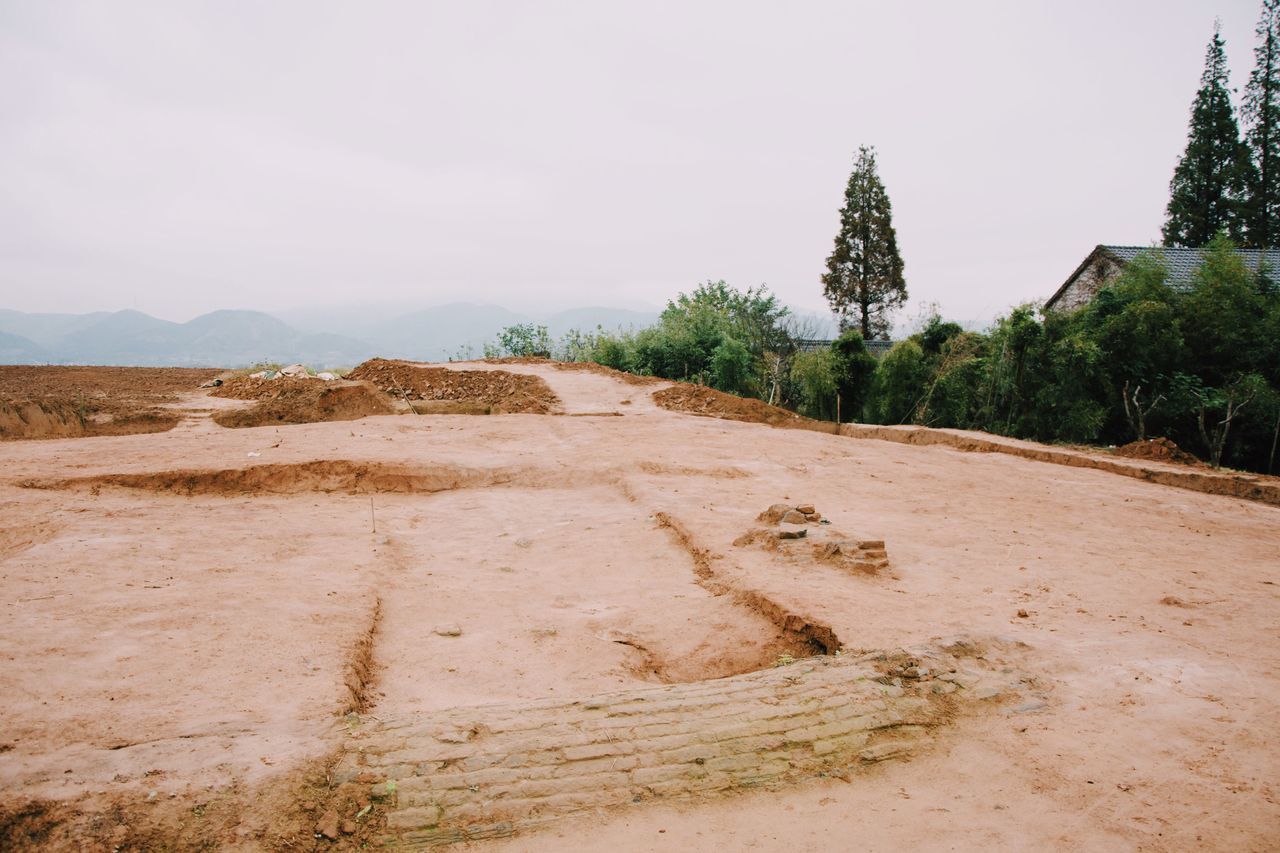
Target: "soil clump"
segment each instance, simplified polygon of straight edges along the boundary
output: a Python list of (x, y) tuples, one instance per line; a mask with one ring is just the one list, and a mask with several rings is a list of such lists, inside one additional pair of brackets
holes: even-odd
[(1119, 447), (1114, 451), (1116, 455), (1128, 458), (1170, 462), (1189, 465), (1200, 465), (1204, 464), (1195, 456), (1183, 450), (1169, 438), (1160, 437), (1158, 438), (1135, 441)]

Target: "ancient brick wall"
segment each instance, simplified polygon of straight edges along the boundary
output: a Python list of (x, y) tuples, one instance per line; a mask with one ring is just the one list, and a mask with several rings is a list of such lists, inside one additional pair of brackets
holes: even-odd
[(626, 691), (573, 702), (560, 700), (463, 708), (404, 718), (375, 721), (352, 732), (334, 780), (363, 782), (388, 811), (388, 839), (412, 847), (499, 836), (579, 810), (788, 782), (807, 776), (847, 774), (862, 765), (911, 753), (965, 700), (989, 700), (1027, 685), (975, 658), (971, 646), (960, 642), (944, 648), (858, 656), (821, 656), (731, 678)]
[(1066, 287), (1052, 307), (1059, 311), (1071, 311), (1089, 302), (1103, 286), (1120, 273), (1121, 266), (1109, 258), (1100, 256), (1096, 258), (1075, 276)]

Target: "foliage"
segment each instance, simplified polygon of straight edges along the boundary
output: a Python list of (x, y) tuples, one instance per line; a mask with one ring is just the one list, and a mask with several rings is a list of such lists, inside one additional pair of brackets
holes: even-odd
[(701, 382), (731, 393), (770, 397), (782, 404), (791, 388), (789, 372), (798, 330), (793, 327), (789, 312), (765, 286), (739, 290), (722, 281), (707, 282), (669, 301), (656, 326), (631, 333), (611, 333), (599, 328), (592, 335), (573, 330), (564, 336), (554, 351), (559, 358), (570, 361), (592, 361), (620, 370), (666, 378)]
[(838, 407), (841, 421), (852, 421), (858, 418), (872, 389), (872, 379), (877, 368), (877, 361), (867, 351), (862, 335), (857, 329), (846, 329), (833, 343), (831, 349), (832, 368), (838, 399)]
[(1259, 42), (1255, 48), (1255, 65), (1246, 87), (1241, 112), (1254, 169), (1247, 190), (1245, 234), (1249, 245), (1262, 248), (1273, 246), (1280, 241), (1280, 0), (1264, 0), (1261, 15), (1255, 31)]
[(540, 356), (549, 358), (552, 348), (552, 343), (546, 326), (524, 323), (506, 327), (499, 333), (497, 344), (486, 344), (484, 348), (485, 358), (491, 358), (508, 356), (519, 357)]
[(568, 334), (554, 348), (559, 358), (591, 361), (631, 372), (702, 382), (731, 393), (756, 396), (821, 419), (840, 419), (978, 430), (1045, 441), (1123, 443), (1149, 435), (1167, 436), (1213, 463), (1262, 471), (1274, 469), (1280, 449), (1280, 290), (1265, 286), (1242, 262), (1229, 238), (1217, 237), (1204, 250), (1204, 259), (1187, 293), (1169, 288), (1163, 254), (1158, 248), (1137, 257), (1088, 304), (1073, 312), (1043, 312), (1035, 305), (1017, 306), (983, 332), (969, 331), (933, 312), (879, 361), (868, 353), (860, 329), (848, 329), (828, 348), (800, 352), (795, 341), (817, 337), (797, 324), (765, 288), (740, 290), (711, 281), (671, 301), (657, 326), (636, 332)]
[(1198, 247), (1206, 244), (1220, 231), (1227, 231), (1233, 238), (1240, 239), (1245, 217), (1244, 204), (1246, 188), (1256, 182), (1247, 147), (1241, 141), (1230, 97), (1224, 43), (1217, 27), (1209, 44), (1200, 88), (1194, 99), (1187, 146), (1176, 168), (1171, 182), (1167, 218), (1162, 230), (1165, 245)]
[(725, 336), (712, 352), (709, 367), (710, 385), (716, 389), (730, 393), (741, 394), (749, 392), (752, 386), (752, 357), (746, 346), (735, 338)]
[(868, 408), (871, 418), (879, 423), (893, 424), (904, 423), (913, 419), (918, 402), (922, 399), (930, 374), (924, 351), (916, 339), (907, 339), (896, 344), (883, 358), (876, 371), (873, 386), (873, 396)]
[(825, 295), (833, 310), (841, 319), (841, 326), (855, 325), (865, 339), (886, 335), (889, 328), (889, 314), (904, 303), (907, 297), (902, 258), (899, 253), (888, 194), (878, 174), (874, 149), (862, 146), (847, 185), (844, 204), (840, 212), (841, 222), (832, 253), (827, 260), (827, 271), (822, 277)]
[(797, 407), (802, 414), (816, 419), (833, 420), (836, 415), (836, 397), (838, 390), (835, 374), (834, 357), (831, 348), (798, 353), (792, 362), (790, 379), (797, 389)]
[(573, 329), (564, 334), (554, 349), (554, 355), (559, 361), (575, 362), (588, 360), (597, 350), (603, 331), (598, 325), (595, 333), (585, 333), (577, 329)]

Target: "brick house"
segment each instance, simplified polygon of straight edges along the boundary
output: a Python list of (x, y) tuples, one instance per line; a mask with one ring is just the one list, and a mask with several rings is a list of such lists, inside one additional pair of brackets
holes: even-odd
[[(1100, 289), (1114, 279), (1135, 257), (1144, 252), (1157, 251), (1162, 255), (1168, 270), (1167, 284), (1175, 290), (1183, 292), (1191, 290), (1194, 274), (1203, 261), (1202, 249), (1184, 248), (1169, 248), (1155, 249), (1151, 247), (1098, 245), (1045, 303), (1044, 310), (1072, 311), (1088, 303)], [(1280, 275), (1280, 249), (1252, 250), (1235, 250), (1244, 261), (1248, 269), (1256, 273), (1261, 264), (1265, 263), (1267, 269)]]

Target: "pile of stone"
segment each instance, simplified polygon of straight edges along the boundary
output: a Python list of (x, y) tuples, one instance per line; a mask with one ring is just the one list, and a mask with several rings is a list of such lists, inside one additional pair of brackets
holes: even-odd
[(824, 526), (823, 533), (812, 547), (814, 559), (833, 564), (850, 571), (868, 574), (875, 574), (888, 567), (889, 563), (884, 541), (879, 539), (851, 539), (828, 527), (829, 523), (812, 504), (792, 504), (778, 503), (772, 505), (758, 516), (756, 520), (777, 528), (769, 531), (753, 531), (736, 541), (735, 545), (760, 542), (760, 536), (767, 536), (774, 540), (794, 540), (807, 538), (812, 525), (819, 524)]
[(779, 503), (771, 506), (758, 516), (756, 520), (769, 524), (777, 525), (779, 529), (776, 533), (778, 539), (798, 539), (807, 537), (808, 529), (806, 525), (823, 521), (821, 515), (812, 504), (804, 504), (794, 505)]
[(299, 363), (294, 363), (278, 370), (266, 369), (249, 374), (249, 379), (272, 380), (279, 378), (306, 379), (312, 378), (324, 381), (334, 381), (339, 378), (336, 374), (329, 372), (322, 372), (312, 375), (305, 366)]
[(874, 574), (888, 567), (889, 563), (884, 540), (843, 540), (828, 542), (815, 546), (815, 558), (836, 563), (850, 570), (868, 574)]

